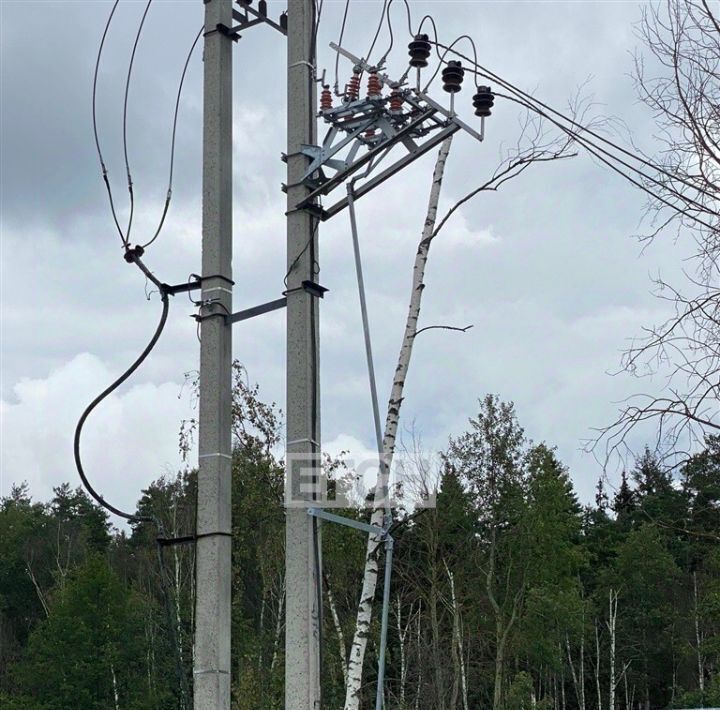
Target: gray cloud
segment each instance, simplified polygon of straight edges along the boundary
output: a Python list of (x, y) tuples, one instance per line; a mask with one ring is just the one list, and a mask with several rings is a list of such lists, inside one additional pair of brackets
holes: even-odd
[[(661, 305), (651, 297), (648, 273), (676, 274), (684, 249), (662, 241), (642, 255), (635, 240), (645, 198), (583, 155), (567, 163), (537, 167), (498, 193), (481, 196), (453, 218), (432, 249), (422, 323), (475, 324), (467, 334), (432, 332), (421, 336), (409, 380), (403, 421), (415, 424), (429, 449), (442, 447), (448, 435), (460, 431), (486, 391), (514, 400), (530, 437), (558, 444), (561, 457), (571, 466), (584, 499), (589, 497), (600, 468), (577, 450), (592, 426), (604, 424), (614, 415), (615, 402), (634, 391), (638, 383), (604, 374), (616, 366), (620, 349), (645, 323), (662, 318)], [(151, 333), (160, 308), (156, 297), (146, 301), (142, 278), (123, 261), (106, 203), (93, 144), (90, 103), (94, 58), (110, 2), (19, 3), (2, 2), (2, 272), (3, 438), (18, 443), (2, 449), (4, 483), (30, 476), (38, 493), (73, 475), (65, 442), (80, 405), (132, 360)], [(621, 116), (641, 140), (650, 142), (652, 120), (635, 101), (628, 73), (638, 7), (630, 3), (434, 2), (412, 2), (416, 18), (432, 10), (445, 40), (468, 30), (477, 38), (481, 62), (561, 108), (589, 75), (598, 113)], [(267, 28), (252, 28), (235, 48), (235, 300), (238, 308), (280, 295), (284, 271), (284, 167), (279, 158), (285, 142), (284, 40)], [(137, 235), (152, 234), (164, 200), (172, 109), (182, 62), (201, 20), (201, 3), (159, 2), (152, 8), (138, 53), (129, 111), (129, 137), (137, 196)], [(433, 157), (429, 155), (358, 203), (381, 398), (387, 395), (406, 310), (412, 260), (424, 216)], [(321, 227), (322, 283), (331, 289), (321, 307), (323, 430), (325, 441), (373, 441), (347, 217), (344, 213)], [(197, 367), (197, 343), (188, 300), (177, 297), (165, 338), (133, 383), (143, 394), (120, 393), (122, 426), (112, 430), (115, 443), (136, 463), (131, 484), (138, 489), (172, 464), (180, 411), (176, 399), (185, 372)], [(164, 281), (181, 281), (199, 268), (200, 220), (201, 57), (198, 51), (190, 68), (179, 123), (174, 201), (165, 231), (146, 259)], [(142, 4), (122, 2), (108, 42), (99, 85), (101, 133), (121, 215), (127, 214), (120, 122), (125, 71)], [(498, 101), (483, 145), (459, 136), (450, 159), (443, 203), (447, 207), (494, 169), (500, 149), (516, 141), (519, 111)], [(269, 399), (284, 399), (284, 317), (274, 313), (236, 328), (234, 350)], [(345, 46), (362, 55), (367, 49), (379, 15), (379, 2), (354, 2)], [(336, 36), (344, 3), (326, 0), (319, 42), (321, 64), (331, 72), (335, 61), (326, 44)], [(404, 71), (406, 37), (400, 3), (394, 3), (393, 18), (397, 38), (389, 72)], [(43, 43), (28, 43), (26, 27), (53, 27)], [(34, 412), (53, 411), (42, 421), (43, 437), (31, 439)], [(472, 122), (469, 91), (461, 94), (463, 117)], [(25, 468), (22, 447), (32, 447), (34, 466)], [(155, 425), (137, 418), (149, 409), (158, 412)], [(125, 491), (108, 474), (102, 485)]]

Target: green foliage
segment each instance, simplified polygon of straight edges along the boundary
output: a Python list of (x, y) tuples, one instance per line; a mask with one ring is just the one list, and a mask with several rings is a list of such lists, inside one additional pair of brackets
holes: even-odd
[[(464, 433), (451, 440), (438, 473), (437, 508), (394, 512), (395, 559), (387, 673), (387, 710), (480, 708), (541, 710), (563, 706), (577, 710), (582, 681), (588, 710), (597, 709), (595, 670), (599, 664), (600, 695), (606, 708), (610, 692), (610, 594), (617, 597), (615, 648), (616, 708), (625, 707), (624, 693), (652, 708), (720, 703), (720, 442), (716, 439), (673, 474), (646, 452), (610, 495), (600, 485), (595, 506), (580, 507), (568, 472), (549, 445), (528, 442), (511, 404), (489, 395)], [(110, 530), (107, 518), (82, 492), (61, 485), (47, 504), (32, 502), (24, 485), (0, 501), (0, 708), (12, 710), (113, 709), (117, 692), (119, 707), (131, 710), (191, 710), (194, 547), (174, 546), (159, 554), (154, 526), (135, 523), (130, 532)], [(264, 405), (239, 366), (235, 371), (233, 478), (233, 671), (232, 706), (235, 710), (282, 709), (285, 623), (283, 465), (274, 456), (281, 420), (273, 405)], [(365, 536), (347, 527), (323, 526), (325, 614), (323, 628), (323, 691), (326, 708), (341, 708), (344, 695), (343, 670), (353, 632), (365, 553)], [(141, 495), (137, 511), (161, 520), (163, 536), (184, 536), (194, 530), (196, 473), (190, 470), (154, 481)], [(374, 705), (376, 672), (371, 651), (362, 689), (362, 707)], [(333, 481), (341, 487), (354, 476), (339, 460), (326, 462)], [(374, 615), (369, 649), (377, 649), (380, 616)], [(364, 519), (365, 511), (350, 508), (341, 514)], [(699, 691), (699, 666), (705, 691)]]
[(144, 652), (142, 614), (144, 601), (134, 593), (129, 594), (103, 558), (91, 557), (86, 563), (71, 574), (64, 588), (53, 600), (48, 617), (36, 627), (30, 637), (24, 657), (15, 669), (15, 681), (20, 692), (29, 697), (43, 710), (67, 710), (78, 707), (100, 710), (114, 706), (116, 697), (122, 706), (137, 710), (161, 707), (163, 699), (147, 684), (143, 666)]

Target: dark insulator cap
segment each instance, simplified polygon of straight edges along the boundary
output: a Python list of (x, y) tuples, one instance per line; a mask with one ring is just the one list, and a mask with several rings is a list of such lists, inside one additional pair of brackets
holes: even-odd
[(464, 69), (463, 69), (460, 61), (451, 60), (442, 71), (443, 88), (446, 92), (453, 93), (459, 92), (464, 78)]
[(491, 115), (491, 109), (494, 104), (494, 95), (489, 86), (479, 86), (476, 93), (473, 98), (473, 105), (475, 108), (475, 115), (481, 117), (486, 117)]
[(427, 66), (428, 64), (427, 60), (431, 53), (431, 45), (427, 34), (419, 34), (408, 44), (410, 59), (410, 66), (423, 68)]
[(283, 12), (280, 16), (279, 21), (279, 23), (282, 29), (287, 30), (288, 26), (288, 17), (287, 12)]
[(267, 16), (267, 4), (266, 0), (259, 0), (258, 6), (258, 10), (259, 14), (265, 17)]

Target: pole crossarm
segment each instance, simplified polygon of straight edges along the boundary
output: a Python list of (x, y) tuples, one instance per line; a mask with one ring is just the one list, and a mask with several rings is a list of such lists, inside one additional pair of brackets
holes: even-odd
[(377, 535), (385, 539), (392, 539), (388, 531), (381, 527), (334, 514), (320, 508), (309, 508), (307, 512), (311, 516), (319, 518), (338, 524), (353, 528), (368, 533)]
[(240, 24), (232, 30), (243, 30), (258, 24), (266, 24), (287, 37), (287, 14), (283, 13), (280, 17), (279, 22), (275, 22), (267, 17), (267, 4), (264, 0), (260, 0), (257, 10), (251, 6), (250, 2), (246, 0), (236, 0), (236, 4), (243, 9), (240, 11), (233, 8), (233, 19)]
[(226, 321), (230, 324), (245, 320), (276, 310), (287, 307), (287, 297), (283, 297), (278, 299), (234, 313), (226, 317)]
[[(301, 145), (301, 153), (310, 160), (300, 182), (311, 190), (295, 208), (314, 212), (323, 220), (329, 219), (349, 205), (346, 197), (326, 208), (320, 207), (318, 200), (343, 184), (363, 167), (367, 166), (366, 172), (352, 182), (367, 180), (354, 188), (354, 197), (359, 198), (419, 158), (458, 130), (462, 130), (476, 140), (484, 141), (484, 118), (481, 119), (481, 131), (477, 132), (458, 117), (454, 111), (446, 109), (418, 88), (407, 87), (407, 73), (396, 82), (362, 59), (331, 42), (330, 47), (353, 62), (356, 72), (365, 71), (371, 73), (380, 84), (391, 87), (391, 93), (385, 96), (377, 89), (361, 99), (357, 87), (352, 95), (346, 94), (341, 104), (333, 108), (329, 103), (323, 105), (320, 115), (329, 126), (321, 145)], [(379, 174), (374, 174), (394, 148), (400, 144), (408, 152), (388, 165)]]

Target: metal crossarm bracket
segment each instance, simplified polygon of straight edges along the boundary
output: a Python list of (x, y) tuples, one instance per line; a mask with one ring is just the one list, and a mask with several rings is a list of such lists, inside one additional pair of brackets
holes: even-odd
[(217, 32), (233, 40), (234, 42), (238, 42), (241, 37), (238, 31), (242, 26), (230, 27), (221, 23), (217, 23), (216, 28)]
[(225, 317), (228, 324), (231, 324), (252, 318), (256, 316), (286, 307), (287, 303), (287, 297), (283, 297), (254, 307), (237, 312)]
[(383, 538), (390, 537), (389, 533), (384, 528), (327, 512), (328, 511), (318, 508), (308, 508), (308, 514), (314, 517), (320, 518), (331, 522), (353, 528), (361, 531), (380, 536)]
[[(465, 123), (453, 112), (434, 101), (418, 88), (406, 88), (407, 73), (398, 81), (394, 81), (367, 62), (331, 42), (331, 48), (352, 61), (358, 71), (372, 72), (385, 85), (391, 87), (393, 94), (384, 96), (379, 93), (361, 99), (356, 93), (336, 107), (327, 106), (319, 113), (330, 126), (321, 145), (303, 145), (300, 150), (309, 160), (301, 182), (311, 190), (294, 208), (314, 212), (323, 220), (329, 219), (349, 204), (346, 196), (327, 208), (318, 207), (318, 198), (327, 195), (365, 167), (365, 172), (353, 179), (354, 197), (359, 198), (416, 160), (458, 130), (462, 130), (477, 140), (482, 142), (484, 135), (484, 118), (479, 133)], [(377, 174), (373, 175), (396, 145), (402, 145), (408, 152)]]
[[(451, 135), (461, 129), (457, 124), (452, 123), (425, 142), (414, 152), (408, 154), (368, 181), (354, 187), (354, 196), (356, 200), (364, 195), (420, 157)], [(322, 217), (323, 221), (332, 217), (348, 206), (348, 199), (346, 195), (333, 205), (323, 210)]]
[(267, 17), (267, 5), (261, 1), (258, 10), (252, 7), (248, 1), (244, 0), (236, 0), (238, 6), (242, 8), (242, 11), (233, 9), (233, 19), (239, 23), (238, 29), (245, 29), (258, 24), (267, 24), (287, 37), (287, 14), (281, 15), (279, 23), (277, 23)]
[(234, 281), (220, 274), (215, 274), (202, 277), (192, 273), (194, 280), (189, 282), (175, 285), (172, 285), (163, 283), (161, 286), (165, 293), (173, 296), (179, 293), (184, 293), (202, 288), (203, 281), (211, 279), (219, 279), (227, 282), (230, 286), (234, 285)]

